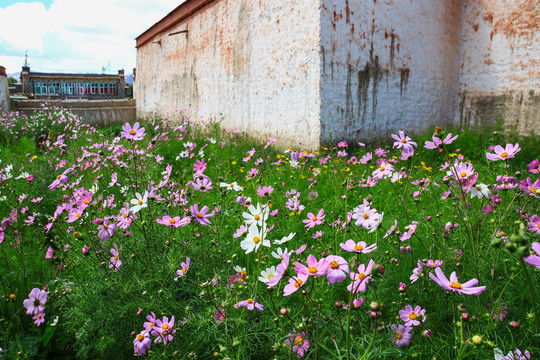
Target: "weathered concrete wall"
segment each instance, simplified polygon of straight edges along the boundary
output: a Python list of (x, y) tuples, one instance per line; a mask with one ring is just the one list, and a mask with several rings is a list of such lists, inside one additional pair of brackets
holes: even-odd
[[(47, 101), (48, 107), (59, 107), (67, 109), (74, 114), (79, 116), (87, 123), (95, 125), (113, 124), (136, 121), (136, 107), (135, 100), (131, 99), (124, 99), (122, 100), (95, 100), (89, 101), (59, 100)], [(37, 100), (18, 100), (12, 102), (12, 111), (21, 111), (28, 115), (36, 111), (40, 111), (43, 109), (42, 105), (45, 101)]]
[(282, 144), (294, 145), (297, 139), (303, 141), (306, 147), (316, 148), (319, 144), (320, 115), (319, 84), (319, 0), (264, 1), (258, 0), (217, 0), (147, 43), (139, 47), (137, 53), (137, 79), (134, 85), (138, 116), (148, 115), (155, 111), (172, 113), (177, 109), (187, 109), (187, 116), (218, 120), (223, 117), (223, 126), (237, 128), (257, 137), (275, 136)]
[(515, 125), (521, 133), (529, 133), (534, 129), (538, 135), (540, 123), (540, 2), (536, 0), (477, 0), (464, 2), (463, 43), (460, 83), (460, 105), (457, 117), (462, 125), (492, 124), (497, 120), (504, 120), (506, 125)]
[(10, 96), (6, 72), (5, 67), (1, 66), (0, 67), (0, 112), (6, 112), (6, 113), (10, 111)]
[(405, 130), (409, 132), (422, 130), (430, 124), (452, 123), (457, 105), (458, 77), (460, 61), (462, 0), (447, 0), (443, 1), (423, 0), (408, 1), (400, 0), (357, 1), (351, 0), (321, 0), (321, 98), (322, 103), (321, 120), (323, 142), (332, 139), (365, 140), (373, 136), (388, 136), (390, 131)]

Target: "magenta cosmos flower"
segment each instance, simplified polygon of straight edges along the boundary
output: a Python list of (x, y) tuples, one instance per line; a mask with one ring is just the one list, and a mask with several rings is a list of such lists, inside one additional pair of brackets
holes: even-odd
[(44, 312), (39, 312), (33, 316), (34, 324), (39, 327), (44, 322), (45, 314)]
[(486, 158), (491, 161), (505, 160), (507, 159), (514, 158), (516, 153), (520, 151), (521, 150), (518, 143), (514, 144), (516, 145), (508, 144), (507, 144), (505, 148), (502, 148), (502, 146), (498, 145), (495, 146), (494, 149), (495, 154), (490, 153), (486, 153)]
[(110, 240), (110, 238), (115, 232), (118, 226), (114, 223), (110, 223), (110, 217), (106, 217), (100, 225), (99, 224), (98, 231), (98, 236), (103, 243), (106, 240)]
[(292, 352), (296, 354), (301, 359), (309, 349), (311, 343), (305, 337), (305, 331), (297, 332), (294, 328), (292, 333), (288, 334), (289, 338), (285, 340), (285, 344), (290, 347)]
[(150, 349), (152, 341), (151, 342), (150, 336), (147, 331), (142, 332), (136, 336), (133, 342), (134, 346), (134, 351), (137, 356), (141, 356), (145, 354), (147, 349)]
[(345, 273), (349, 273), (349, 265), (347, 261), (341, 256), (332, 255), (327, 257), (326, 258), (326, 262), (329, 264), (327, 272), (327, 279), (331, 285), (337, 282), (341, 282), (347, 278)]
[(23, 306), (27, 309), (26, 313), (29, 315), (33, 315), (44, 312), (46, 301), (47, 303), (47, 292), (38, 288), (33, 288), (29, 294), (29, 298), (23, 301)]
[(140, 126), (139, 122), (136, 122), (133, 127), (133, 129), (129, 123), (125, 123), (122, 127), (122, 129), (121, 136), (127, 139), (132, 140), (142, 140), (145, 134), (145, 130), (144, 128), (140, 128)]
[(392, 324), (391, 328), (394, 333), (394, 337), (391, 342), (399, 348), (409, 345), (412, 338), (412, 336), (411, 332), (412, 328), (410, 327), (405, 326), (401, 325), (397, 326)]
[(536, 268), (540, 269), (540, 243), (538, 242), (534, 242), (531, 246), (532, 250), (538, 255), (530, 255), (524, 258), (524, 261), (531, 265), (536, 267)]
[(530, 226), (529, 231), (532, 232), (536, 233), (540, 235), (540, 217), (537, 215), (533, 215), (528, 223), (528, 226)]
[(371, 273), (375, 264), (374, 260), (371, 258), (366, 268), (364, 264), (359, 265), (357, 269), (358, 273), (352, 272), (349, 274), (350, 278), (354, 281), (348, 285), (347, 290), (353, 292), (353, 294), (360, 292), (364, 292), (366, 289), (366, 285), (372, 277)]
[(529, 167), (529, 171), (530, 173), (534, 173), (536, 174), (540, 173), (540, 162), (537, 158), (527, 165), (528, 169)]
[(273, 287), (278, 284), (281, 279), (284, 275), (288, 268), (289, 264), (290, 254), (288, 253), (283, 253), (281, 257), (282, 257), (282, 259), (281, 263), (277, 265), (276, 269), (276, 273), (273, 277), (269, 279), (268, 286)]
[(198, 205), (199, 204), (195, 204), (191, 206), (190, 205), (190, 210), (193, 217), (199, 224), (204, 225), (210, 225), (211, 223), (208, 219), (213, 217), (215, 215), (212, 213), (208, 213), (209, 209), (208, 206), (204, 206), (203, 208), (199, 210)]
[(530, 177), (529, 177), (525, 180), (521, 180), (519, 183), (519, 187), (523, 190), (530, 195), (534, 197), (539, 198), (537, 194), (536, 196), (537, 191), (540, 191), (540, 179), (537, 179), (533, 184)]
[(373, 251), (377, 249), (376, 243), (368, 246), (367, 245), (363, 240), (357, 243), (350, 239), (344, 243), (340, 243), (341, 248), (345, 250), (345, 251), (359, 253), (368, 253)]
[(476, 287), (479, 281), (476, 279), (472, 279), (464, 283), (459, 283), (457, 276), (455, 271), (451, 273), (449, 281), (439, 266), (435, 270), (436, 276), (431, 273), (430, 272), (429, 277), (445, 290), (456, 292), (461, 295), (461, 294), (474, 295), (479, 295), (486, 290), (486, 286), (482, 286)]
[[(182, 262), (181, 265), (181, 269), (177, 270), (176, 273), (177, 273), (178, 277), (183, 277), (189, 268), (190, 262), (190, 258), (188, 257), (186, 257), (186, 262)], [(174, 281), (177, 281), (178, 279), (179, 278), (174, 278)]]
[(405, 326), (416, 326), (420, 325), (420, 320), (424, 323), (426, 319), (425, 314), (426, 310), (421, 308), (418, 304), (413, 310), (412, 305), (406, 305), (404, 310), (399, 311), (400, 318), (405, 322)]
[(164, 316), (162, 320), (158, 319), (156, 321), (156, 327), (155, 329), (159, 335), (154, 341), (156, 343), (161, 339), (163, 339), (164, 345), (173, 340), (173, 335), (177, 330), (173, 330), (176, 317), (172, 316), (170, 322), (168, 317)]
[(322, 209), (318, 212), (317, 216), (310, 212), (307, 216), (309, 218), (302, 221), (307, 225), (304, 226), (308, 228), (312, 228), (316, 225), (318, 225), (322, 224), (325, 217), (324, 213), (324, 209)]
[(156, 219), (156, 222), (163, 225), (168, 226), (172, 226), (175, 228), (186, 225), (191, 222), (191, 220), (188, 216), (182, 219), (178, 216), (174, 217), (174, 218), (168, 215), (164, 215), (162, 219)]
[(243, 301), (240, 301), (236, 304), (232, 306), (236, 308), (243, 307), (247, 307), (248, 310), (252, 311), (255, 309), (256, 309), (260, 312), (262, 312), (264, 309), (264, 305), (261, 304), (254, 301), (253, 299), (249, 298), (248, 299)]

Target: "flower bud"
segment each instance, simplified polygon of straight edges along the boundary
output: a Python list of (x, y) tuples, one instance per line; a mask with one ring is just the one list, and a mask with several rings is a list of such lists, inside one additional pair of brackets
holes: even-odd
[(284, 308), (280, 309), (280, 314), (283, 315), (287, 315), (288, 313), (288, 309)]
[(376, 311), (380, 309), (380, 303), (375, 301), (374, 301), (370, 303), (370, 308), (371, 310)]
[(519, 322), (515, 321), (512, 321), (508, 324), (512, 327), (515, 328), (519, 328), (520, 326)]

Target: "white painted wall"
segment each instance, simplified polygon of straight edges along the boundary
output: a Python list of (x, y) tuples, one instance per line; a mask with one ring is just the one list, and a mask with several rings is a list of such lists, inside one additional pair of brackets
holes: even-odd
[(389, 132), (401, 130), (412, 132), (421, 130), (430, 124), (441, 124), (453, 122), (457, 103), (458, 77), (460, 58), (462, 2), (457, 0), (434, 1), (430, 0), (379, 0), (375, 1), (335, 0), (321, 0), (322, 6), (321, 23), (321, 54), (322, 138), (327, 141), (332, 139), (366, 140), (374, 136), (389, 136)]
[(7, 78), (6, 76), (0, 75), (0, 112), (4, 112), (8, 113), (10, 110), (10, 97)]
[[(319, 144), (319, 117), (320, 111), (319, 88), (319, 17), (318, 0), (272, 1), (244, 0), (219, 0), (158, 37), (162, 44), (146, 43), (137, 49), (137, 78), (135, 82), (135, 91), (138, 115), (149, 114), (153, 111), (173, 113), (176, 109), (187, 109), (186, 114), (214, 120), (224, 119), (223, 126), (239, 129), (259, 138), (275, 136), (282, 145), (293, 145), (300, 139), (307, 147), (316, 148)], [(167, 35), (187, 28), (189, 34)]]
[(530, 133), (532, 129), (538, 129), (540, 122), (540, 2), (536, 0), (477, 0), (464, 2), (463, 40), (462, 59), (460, 78), (460, 109), (457, 117), (463, 126), (484, 123), (492, 124), (497, 120), (504, 120), (507, 125), (515, 125), (521, 133)]

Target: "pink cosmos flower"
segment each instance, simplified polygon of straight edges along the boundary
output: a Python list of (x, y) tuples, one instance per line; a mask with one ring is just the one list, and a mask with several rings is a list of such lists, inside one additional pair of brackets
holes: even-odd
[(419, 259), (418, 258), (417, 265), (417, 266), (413, 271), (412, 275), (410, 276), (411, 284), (417, 281), (422, 273), (423, 273), (423, 269), (424, 265), (422, 261)]
[(43, 313), (45, 309), (45, 305), (47, 301), (47, 292), (38, 288), (33, 288), (29, 294), (29, 298), (23, 301), (23, 306), (27, 309), (26, 314), (30, 315), (34, 315), (39, 313)]
[(137, 141), (142, 140), (145, 134), (145, 130), (144, 128), (140, 128), (140, 126), (139, 122), (136, 122), (133, 127), (133, 129), (129, 123), (125, 123), (122, 127), (122, 131), (120, 135), (125, 138), (129, 140), (133, 140)]
[(322, 224), (325, 217), (324, 213), (324, 209), (322, 209), (318, 212), (317, 216), (310, 212), (307, 216), (309, 218), (302, 221), (307, 225), (304, 226), (308, 228), (312, 228), (316, 225), (318, 225)]
[(455, 165), (448, 170), (446, 175), (454, 177), (456, 180), (461, 181), (465, 181), (470, 177), (474, 175), (474, 168), (472, 164), (470, 163), (460, 163), (459, 165)]
[(110, 237), (115, 233), (117, 226), (115, 223), (110, 223), (110, 217), (106, 217), (100, 225), (99, 224), (98, 231), (98, 236), (103, 243), (106, 240), (110, 240)]
[(357, 269), (358, 273), (350, 272), (349, 276), (353, 282), (347, 286), (347, 290), (353, 292), (355, 295), (359, 292), (364, 292), (366, 289), (366, 285), (372, 277), (371, 273), (375, 264), (374, 260), (371, 258), (366, 268), (365, 264), (360, 264)]
[(327, 273), (329, 266), (325, 258), (321, 258), (318, 263), (314, 255), (310, 254), (307, 259), (307, 267), (299, 262), (295, 262), (295, 271), (299, 274), (304, 274), (310, 276), (323, 276)]
[(393, 138), (397, 141), (393, 143), (393, 148), (397, 148), (400, 149), (402, 148), (407, 149), (408, 154), (409, 153), (414, 153), (414, 147), (416, 147), (417, 143), (413, 141), (410, 137), (406, 136), (403, 131), (399, 131), (399, 136), (394, 134), (391, 134), (392, 138)]
[(142, 331), (141, 333), (137, 335), (133, 341), (134, 347), (134, 351), (137, 356), (141, 356), (145, 354), (146, 354), (146, 350), (150, 349), (152, 341), (151, 341), (149, 333), (146, 331)]
[(417, 225), (418, 225), (418, 221), (413, 221), (411, 225), (409, 225), (407, 231), (402, 234), (400, 238), (401, 241), (405, 241), (411, 238), (416, 231)]
[(214, 315), (214, 319), (216, 323), (216, 324), (220, 324), (225, 318), (225, 312), (223, 308), (219, 308), (215, 311)]
[(283, 253), (281, 257), (282, 259), (281, 263), (276, 266), (276, 272), (275, 276), (269, 279), (268, 286), (272, 287), (276, 286), (284, 275), (287, 270), (289, 265), (290, 255), (289, 253)]
[(291, 347), (291, 351), (296, 354), (298, 358), (302, 358), (309, 349), (311, 343), (305, 337), (306, 331), (297, 332), (294, 328), (292, 333), (287, 334), (290, 337), (285, 340), (285, 344), (289, 347)]
[(51, 190), (54, 190), (58, 188), (59, 187), (61, 183), (67, 183), (68, 179), (67, 173), (68, 174), (74, 170), (74, 168), (72, 167), (67, 169), (62, 173), (63, 174), (57, 176), (57, 178), (47, 187)]
[[(289, 280), (289, 284), (284, 287), (284, 292), (283, 296), (288, 296), (297, 291), (298, 289), (304, 285), (309, 277), (307, 274), (299, 273), (295, 274), (297, 275), (291, 277)], [(274, 278), (270, 279), (271, 280)]]
[(380, 218), (380, 214), (378, 214), (376, 209), (371, 209), (370, 206), (365, 206), (361, 205), (354, 209), (354, 212), (351, 218), (356, 220), (355, 225), (357, 226), (361, 226), (366, 229), (369, 229), (375, 225), (376, 225)]
[(444, 262), (442, 261), (444, 260), (435, 260), (429, 259), (425, 264), (425, 266), (432, 268), (434, 268), (442, 266)]
[(410, 327), (405, 326), (401, 325), (397, 326), (392, 324), (391, 328), (394, 333), (394, 336), (391, 342), (399, 348), (409, 345), (412, 338), (412, 336), (411, 332), (412, 328)]
[(49, 259), (53, 257), (54, 255), (54, 249), (52, 247), (48, 247), (45, 257), (47, 259)]
[(175, 334), (176, 330), (173, 330), (176, 317), (172, 316), (170, 322), (168, 317), (164, 316), (162, 320), (158, 319), (156, 321), (156, 327), (155, 329), (159, 335), (154, 341), (156, 343), (161, 339), (163, 339), (164, 345), (173, 340), (173, 334)]
[(436, 267), (435, 272), (436, 276), (431, 273), (430, 272), (429, 277), (445, 290), (455, 292), (459, 294), (476, 295), (480, 295), (486, 288), (486, 286), (482, 286), (476, 287), (479, 281), (476, 279), (472, 279), (464, 283), (459, 283), (457, 276), (455, 271), (451, 273), (449, 281), (440, 267)]
[(210, 225), (211, 223), (208, 219), (213, 217), (215, 213), (208, 213), (209, 208), (205, 205), (199, 212), (198, 204), (193, 204), (195, 205), (190, 206), (191, 215), (199, 224), (204, 225)]
[(110, 263), (109, 268), (114, 268), (115, 271), (118, 271), (122, 263), (122, 262), (119, 258), (119, 253), (118, 248), (116, 243), (113, 244), (114, 248), (115, 249), (110, 249), (110, 250), (111, 255), (113, 255), (109, 260)]
[(508, 144), (507, 144), (505, 148), (502, 148), (502, 146), (498, 145), (495, 146), (493, 150), (494, 150), (495, 154), (490, 153), (486, 153), (486, 158), (491, 161), (505, 160), (516, 157), (515, 156), (515, 154), (521, 150), (518, 143), (514, 144), (516, 145)]
[(272, 186), (263, 186), (258, 188), (257, 189), (257, 195), (260, 197), (269, 196), (274, 190)]
[(537, 179), (533, 184), (530, 177), (529, 177), (525, 180), (521, 180), (519, 183), (519, 187), (531, 196), (538, 198), (540, 197), (536, 194), (539, 189), (540, 191), (540, 179)]
[(528, 169), (529, 167), (529, 171), (530, 173), (534, 173), (536, 174), (540, 173), (540, 162), (537, 158), (527, 165)]
[(404, 310), (399, 310), (399, 314), (401, 318), (405, 323), (404, 326), (416, 326), (420, 325), (420, 320), (424, 323), (426, 319), (425, 314), (426, 310), (421, 308), (418, 304), (413, 310), (412, 305), (406, 305)]
[(383, 237), (383, 239), (389, 236), (394, 233), (395, 229), (397, 225), (397, 220), (394, 220), (394, 223), (390, 228), (385, 234)]
[(359, 161), (359, 163), (363, 164), (367, 164), (368, 162), (372, 160), (373, 156), (371, 152), (369, 152), (364, 155), (364, 157), (363, 155)]
[(372, 172), (372, 176), (377, 179), (382, 179), (386, 176), (390, 176), (391, 174), (394, 170), (394, 166), (389, 163), (385, 161), (383, 161), (378, 164), (379, 166), (377, 169)]
[(248, 310), (252, 311), (256, 309), (260, 312), (264, 311), (264, 305), (261, 304), (256, 302), (253, 299), (249, 298), (246, 300), (240, 301), (236, 304), (232, 306), (236, 308), (243, 307), (247, 307)]
[(181, 226), (181, 218), (178, 216), (177, 216), (173, 218), (171, 216), (167, 215), (166, 215), (161, 219), (156, 219), (156, 222), (163, 225), (168, 226), (172, 226), (176, 228), (180, 226)]
[(327, 279), (330, 284), (333, 284), (337, 282), (342, 282), (347, 278), (345, 273), (349, 273), (349, 265), (343, 257), (334, 255), (329, 255), (331, 256), (326, 257), (326, 261), (329, 265), (327, 273)]
[(450, 144), (457, 139), (459, 135), (452, 137), (452, 133), (449, 133), (442, 141), (440, 137), (439, 137), (434, 134), (432, 137), (433, 141), (426, 141), (424, 145), (425, 149), (435, 149), (440, 147), (446, 145)]
[[(176, 273), (178, 276), (179, 277), (183, 277), (189, 268), (190, 262), (190, 258), (188, 257), (186, 257), (186, 262), (182, 262), (181, 265), (181, 269), (177, 270)], [(179, 278), (174, 278), (174, 281), (177, 281), (178, 279)]]
[(344, 243), (340, 243), (341, 249), (342, 247), (345, 251), (359, 253), (368, 253), (373, 251), (377, 249), (376, 243), (369, 246), (367, 246), (366, 242), (362, 241), (355, 243), (351, 238)]
[(537, 254), (535, 255), (530, 255), (524, 258), (524, 261), (531, 265), (536, 267), (536, 268), (540, 269), (540, 243), (538, 242), (534, 242), (531, 246), (532, 250)]
[(530, 226), (529, 231), (540, 235), (540, 217), (537, 215), (533, 215), (528, 223), (528, 226)]

